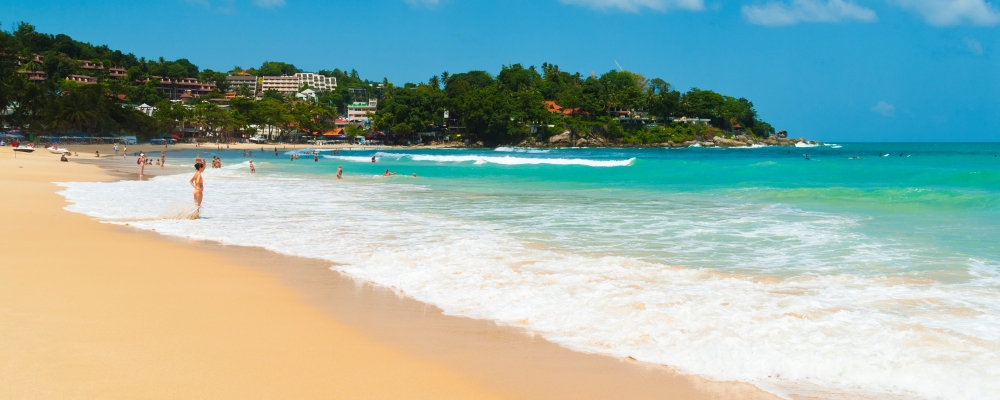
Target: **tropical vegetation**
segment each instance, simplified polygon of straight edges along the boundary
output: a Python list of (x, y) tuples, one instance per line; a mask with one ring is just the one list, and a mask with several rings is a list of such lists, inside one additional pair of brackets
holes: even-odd
[[(21, 23), (10, 32), (0, 30), (0, 107), (3, 127), (40, 134), (133, 134), (145, 137), (176, 135), (210, 138), (246, 137), (263, 128), (270, 137), (285, 139), (331, 131), (360, 93), (379, 99), (379, 107), (367, 123), (348, 126), (347, 135), (360, 135), (376, 130), (398, 140), (413, 139), (425, 134), (490, 145), (539, 141), (566, 132), (607, 143), (648, 143), (677, 142), (737, 132), (763, 138), (774, 133), (772, 126), (760, 119), (751, 101), (696, 88), (681, 93), (667, 81), (624, 70), (612, 70), (600, 75), (585, 76), (560, 70), (558, 65), (543, 63), (540, 68), (515, 64), (503, 66), (497, 76), (481, 70), (432, 76), (426, 82), (395, 85), (386, 79), (378, 81), (363, 80), (355, 70), (320, 70), (318, 74), (337, 78), (337, 89), (317, 92), (315, 98), (304, 99), (275, 92), (253, 93), (246, 87), (231, 87), (227, 75), (290, 75), (301, 71), (292, 64), (267, 60), (259, 67), (224, 71), (201, 69), (187, 59), (148, 59), (108, 48), (77, 41), (64, 34), (53, 35), (37, 32), (31, 24)], [(160, 84), (188, 78), (215, 84), (213, 92), (181, 101), (169, 101)], [(141, 103), (156, 107), (151, 116), (137, 109)], [(73, 76), (92, 76), (95, 82), (75, 83)], [(698, 119), (708, 124), (686, 123), (685, 119)], [(126, 73), (111, 74), (111, 66)]]

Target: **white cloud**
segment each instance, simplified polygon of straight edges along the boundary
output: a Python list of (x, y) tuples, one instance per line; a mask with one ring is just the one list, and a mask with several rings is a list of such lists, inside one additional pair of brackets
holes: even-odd
[(824, 23), (831, 23), (855, 21), (864, 22), (873, 22), (878, 19), (876, 13), (872, 10), (858, 5), (850, 1), (836, 0), (794, 0), (790, 5), (780, 2), (770, 2), (766, 4), (754, 6), (746, 5), (742, 7), (742, 14), (750, 23), (769, 26), (793, 25), (801, 22)]
[(440, 2), (440, 0), (405, 0), (406, 3), (412, 6), (423, 6), (430, 7), (437, 6)]
[(699, 11), (705, 8), (703, 0), (560, 0), (561, 3), (582, 6), (600, 10), (605, 10), (614, 9), (622, 11), (635, 13), (644, 9), (648, 9), (656, 11), (681, 10)]
[(895, 109), (894, 105), (885, 102), (885, 101), (881, 101), (873, 107), (872, 111), (882, 115), (886, 117), (893, 117), (895, 113)]
[(284, 6), (285, 4), (285, 0), (253, 0), (254, 4), (258, 6), (268, 8)]
[(969, 51), (976, 55), (983, 55), (983, 48), (981, 44), (978, 40), (971, 38), (964, 38), (963, 41), (967, 47)]
[(902, 8), (921, 15), (927, 23), (937, 26), (971, 25), (990, 26), (1000, 23), (1000, 14), (994, 5), (983, 0), (891, 0)]

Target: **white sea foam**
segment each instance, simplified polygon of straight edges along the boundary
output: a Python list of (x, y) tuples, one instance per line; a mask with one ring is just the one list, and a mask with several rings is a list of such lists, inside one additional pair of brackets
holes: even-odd
[[(374, 184), (263, 174), (248, 180), (243, 170), (207, 170), (205, 203), (200, 220), (160, 220), (150, 219), (191, 196), (186, 175), (112, 183), (67, 183), (62, 193), (73, 204), (67, 208), (108, 221), (135, 217), (133, 225), (166, 234), (250, 246), (341, 263), (340, 271), (393, 288), (443, 308), (446, 312), (525, 326), (569, 348), (659, 363), (715, 379), (747, 381), (780, 393), (856, 392), (930, 398), (983, 399), (1000, 398), (1000, 266), (986, 259), (950, 259), (968, 267), (969, 279), (956, 283), (941, 283), (907, 273), (886, 273), (919, 262), (920, 250), (855, 232), (855, 219), (780, 206), (741, 204), (704, 198), (652, 201), (613, 197), (599, 201), (572, 202), (570, 198), (540, 197), (518, 202), (506, 198), (456, 199), (410, 184)], [(143, 202), (121, 201), (141, 192)]]
[(441, 155), (386, 152), (378, 152), (375, 156), (399, 159), (409, 159), (413, 161), (425, 161), (443, 163), (455, 163), (472, 162), (476, 164), (525, 165), (577, 165), (595, 167), (617, 167), (630, 166), (636, 159), (632, 158), (624, 160), (597, 160), (574, 158), (575, 159), (563, 158), (529, 157), (503, 156), (463, 155)]
[(817, 147), (821, 145), (807, 143), (805, 142), (796, 142), (795, 145), (795, 147), (805, 148), (812, 147)]
[(521, 153), (538, 154), (542, 154), (549, 153), (551, 150), (543, 149), (528, 148), (512, 147), (498, 147), (493, 150), (499, 152), (510, 152)]
[(354, 162), (371, 162), (371, 157), (359, 156), (344, 156), (336, 155), (338, 156), (330, 155), (324, 155), (321, 157), (328, 159), (333, 159)]

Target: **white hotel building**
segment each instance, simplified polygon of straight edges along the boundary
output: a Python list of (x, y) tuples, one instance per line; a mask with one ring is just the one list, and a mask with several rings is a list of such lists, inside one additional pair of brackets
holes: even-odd
[(299, 88), (300, 88), (308, 84), (314, 91), (320, 91), (335, 90), (337, 86), (336, 78), (313, 73), (298, 73), (294, 76), (298, 78)]
[(299, 79), (295, 76), (262, 76), (261, 81), (260, 94), (269, 90), (274, 90), (286, 95), (297, 93), (299, 89)]

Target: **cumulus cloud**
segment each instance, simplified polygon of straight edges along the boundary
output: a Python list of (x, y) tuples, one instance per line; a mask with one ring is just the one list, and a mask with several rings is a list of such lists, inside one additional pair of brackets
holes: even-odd
[(258, 6), (268, 8), (284, 6), (285, 4), (285, 0), (254, 0), (253, 3)]
[(902, 8), (920, 15), (927, 23), (937, 26), (972, 25), (987, 26), (992, 26), (1000, 23), (1000, 13), (994, 5), (983, 0), (890, 0)]
[(981, 44), (978, 40), (971, 38), (964, 38), (963, 41), (970, 52), (976, 55), (983, 55), (983, 48)]
[(561, 3), (581, 6), (601, 10), (616, 10), (635, 13), (647, 9), (658, 11), (681, 10), (699, 11), (705, 8), (703, 0), (560, 0)]
[(895, 106), (884, 101), (881, 101), (873, 107), (872, 111), (877, 113), (886, 117), (893, 117), (895, 113)]
[(858, 5), (849, 1), (837, 0), (795, 0), (790, 4), (779, 2), (772, 2), (762, 5), (744, 5), (741, 10), (743, 15), (750, 23), (769, 26), (778, 26), (791, 25), (804, 22), (813, 23), (832, 23), (856, 21), (861, 22), (873, 22), (878, 19), (876, 13), (872, 10)]

